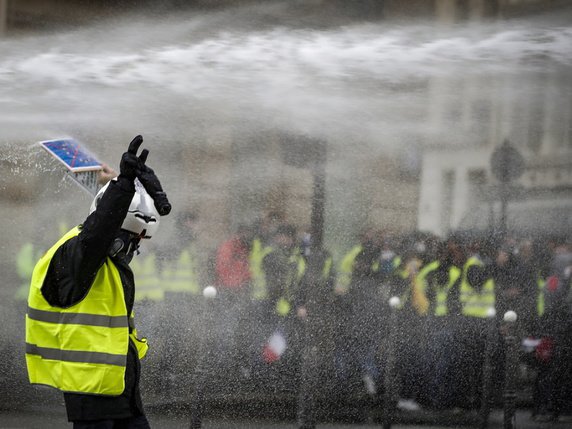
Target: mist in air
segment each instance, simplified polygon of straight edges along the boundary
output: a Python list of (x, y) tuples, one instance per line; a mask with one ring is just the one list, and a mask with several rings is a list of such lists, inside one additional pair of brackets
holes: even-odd
[[(161, 232), (148, 248), (164, 250), (177, 236), (173, 225), (177, 210), (193, 209), (198, 215), (198, 237), (205, 260), (239, 223), (251, 222), (272, 204), (288, 206), (291, 221), (303, 232), (310, 222), (312, 179), (309, 169), (295, 168), (277, 155), (283, 154), (282, 136), (305, 137), (307, 147), (319, 140), (327, 145), (326, 214), (326, 244), (334, 243), (344, 251), (371, 217), (367, 211), (373, 194), (390, 193), (397, 208), (381, 206), (398, 221), (414, 223), (417, 199), (401, 196), (392, 183), (375, 182), (386, 171), (400, 171), (409, 189), (418, 181), (423, 151), (428, 148), (479, 148), (509, 137), (526, 155), (536, 150), (527, 109), (534, 109), (541, 94), (550, 94), (550, 110), (562, 113), (562, 124), (570, 122), (572, 77), (572, 8), (561, 13), (445, 25), (422, 19), (357, 20), (343, 15), (296, 9), (291, 3), (271, 3), (211, 11), (182, 10), (175, 13), (121, 15), (82, 27), (57, 29), (0, 39), (0, 191), (8, 203), (1, 210), (8, 236), (2, 243), (0, 264), (11, 285), (20, 281), (14, 271), (14, 255), (26, 241), (43, 250), (56, 241), (61, 230), (84, 221), (92, 198), (63, 176), (62, 168), (36, 145), (37, 141), (69, 136), (78, 139), (102, 160), (118, 170), (119, 159), (134, 135), (141, 134), (150, 153), (148, 162), (158, 174), (174, 206), (173, 216), (162, 219)], [(4, 304), (0, 339), (7, 342), (2, 361), (22, 363), (12, 365), (23, 393), (30, 395), (20, 350), (24, 308)], [(188, 326), (197, 326), (193, 340), (205, 329), (199, 312), (180, 315)], [(151, 354), (148, 373), (160, 380), (165, 362)], [(165, 329), (165, 338), (173, 333), (154, 313), (145, 321)], [(14, 287), (0, 293), (5, 303), (11, 303)], [(503, 115), (515, 105), (523, 107)]]
[[(438, 140), (443, 130), (431, 129), (431, 123), (423, 120), (431, 109), (429, 83), (435, 80), (475, 79), (482, 82), (482, 98), (489, 97), (494, 88), (484, 85), (491, 77), (515, 79), (525, 96), (538, 72), (550, 68), (569, 68), (572, 64), (572, 29), (562, 23), (529, 19), (438, 27), (420, 22), (349, 22), (317, 29), (296, 25), (285, 4), (209, 13), (185, 12), (172, 16), (120, 18), (91, 27), (40, 36), (30, 36), (0, 42), (0, 107), (3, 144), (33, 140), (55, 134), (73, 132), (86, 136), (96, 150), (102, 150), (111, 136), (131, 135), (130, 130), (139, 129), (159, 140), (190, 141), (195, 129), (223, 122), (238, 124), (237, 132), (273, 127), (322, 137), (343, 147), (347, 142), (371, 149), (390, 149), (408, 142), (424, 143)], [(440, 95), (452, 100), (460, 94), (452, 92)], [(451, 123), (446, 133), (456, 133), (455, 124)]]

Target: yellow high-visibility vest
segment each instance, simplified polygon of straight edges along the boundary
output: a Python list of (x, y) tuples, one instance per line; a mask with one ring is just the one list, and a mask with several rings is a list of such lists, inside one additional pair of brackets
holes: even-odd
[(294, 290), (298, 285), (305, 273), (306, 268), (306, 264), (305, 260), (300, 253), (300, 248), (295, 248), (289, 258), (289, 263), (296, 269), (292, 269), (289, 277), (286, 282), (286, 287), (284, 291), (283, 296), (278, 299), (275, 306), (275, 310), (278, 315), (284, 317), (288, 315), (291, 309), (292, 294)]
[(252, 247), (249, 257), (249, 268), (251, 276), (251, 299), (258, 300), (266, 299), (268, 295), (267, 291), (266, 276), (263, 267), (263, 261), (265, 257), (273, 251), (272, 247), (263, 245), (262, 241), (258, 238), (253, 240)]
[(488, 313), (490, 309), (494, 309), (496, 301), (495, 294), (495, 286), (493, 278), (486, 280), (480, 292), (476, 291), (469, 283), (467, 279), (467, 272), (470, 267), (476, 265), (482, 266), (484, 264), (476, 257), (470, 257), (464, 265), (460, 289), (460, 299), (462, 307), (462, 313), (464, 316), (484, 318), (488, 317)]
[(348, 292), (350, 285), (353, 272), (354, 264), (356, 258), (359, 253), (363, 250), (363, 246), (359, 244), (351, 248), (344, 256), (339, 264), (336, 282), (336, 289), (337, 293), (343, 294)]
[(437, 285), (436, 293), (435, 298), (436, 300), (434, 312), (434, 315), (439, 317), (449, 315), (449, 310), (447, 306), (447, 301), (448, 295), (454, 285), (461, 275), (461, 269), (455, 266), (451, 266), (449, 269), (449, 274), (448, 283), (445, 285)]
[(147, 299), (153, 301), (163, 301), (164, 297), (164, 291), (161, 284), (161, 280), (158, 274), (156, 260), (154, 254), (135, 256), (131, 262), (130, 266), (133, 272), (136, 285), (137, 285), (135, 292), (135, 301), (138, 302)]
[(134, 326), (132, 319), (127, 313), (123, 289), (119, 273), (112, 260), (108, 258), (97, 273), (94, 281), (85, 298), (68, 308), (53, 307), (45, 299), (41, 291), (51, 261), (56, 250), (66, 241), (79, 234), (79, 227), (76, 227), (62, 237), (37, 263), (33, 273), (28, 300), (28, 312), (26, 316), (26, 361), (30, 383), (51, 386), (66, 392), (72, 392), (115, 396), (121, 394), (125, 388), (124, 379), (130, 337), (137, 347), (140, 359), (144, 357), (148, 348), (146, 340), (137, 340), (135, 328), (130, 331), (130, 326)]
[[(189, 249), (184, 249), (177, 259), (168, 263), (162, 272), (161, 281), (164, 292), (176, 292), (187, 293), (192, 295), (196, 295), (200, 293), (200, 287), (197, 272), (197, 267), (196, 260), (193, 256), (193, 252)], [(146, 272), (154, 269), (150, 263), (145, 272)], [(153, 279), (152, 273), (148, 278)], [(139, 290), (141, 284), (137, 283)], [(157, 281), (156, 278), (152, 281)]]
[[(290, 257), (289, 262), (296, 265), (296, 271), (288, 283), (288, 286), (283, 296), (276, 302), (276, 311), (279, 316), (287, 316), (291, 309), (291, 289), (297, 286), (304, 276), (306, 272), (307, 264), (305, 258), (300, 253), (299, 249), (295, 249), (294, 253)], [(332, 273), (333, 261), (333, 257), (328, 256), (324, 262), (322, 269), (322, 279), (327, 280)]]
[(544, 279), (539, 275), (537, 279), (537, 286), (538, 290), (537, 297), (537, 315), (540, 317), (544, 315), (545, 309), (545, 290), (546, 280)]
[[(410, 277), (409, 271), (407, 267), (402, 267), (402, 260), (400, 256), (395, 256), (392, 261), (393, 266), (395, 275), (405, 281)], [(400, 299), (399, 304), (395, 308), (398, 310), (402, 310), (405, 308), (405, 304), (407, 303), (412, 292), (412, 287), (411, 282), (408, 282), (401, 294), (398, 298)]]
[(417, 313), (422, 315), (426, 314), (429, 308), (429, 301), (426, 296), (427, 284), (427, 276), (432, 272), (438, 268), (440, 264), (439, 261), (432, 261), (421, 268), (415, 276), (413, 280), (412, 299), (412, 305), (417, 312)]

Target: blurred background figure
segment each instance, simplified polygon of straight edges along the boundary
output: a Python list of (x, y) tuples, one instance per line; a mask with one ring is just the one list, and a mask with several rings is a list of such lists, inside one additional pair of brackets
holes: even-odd
[(557, 421), (564, 412), (569, 412), (572, 408), (571, 400), (572, 396), (572, 243), (568, 237), (556, 238), (545, 288), (545, 303), (546, 307), (541, 322), (542, 341), (537, 348), (537, 357), (545, 365), (540, 374), (538, 398), (535, 407), (535, 418), (540, 421)]
[[(265, 354), (264, 359), (267, 363), (277, 362), (273, 367), (275, 375), (278, 373), (294, 375), (297, 369), (297, 362), (298, 354), (296, 333), (294, 296), (299, 286), (300, 280), (304, 274), (305, 268), (297, 241), (297, 231), (292, 225), (283, 224), (276, 227), (271, 234), (269, 244), (271, 251), (263, 260), (263, 267), (266, 277), (268, 292), (268, 310), (266, 324), (271, 330), (267, 332), (268, 338), (272, 335), (277, 335), (283, 338), (287, 348), (281, 351), (286, 355), (277, 356)], [(295, 375), (290, 382), (295, 383)]]
[(332, 397), (332, 392), (336, 392), (340, 387), (332, 376), (334, 372), (334, 352), (333, 327), (335, 323), (332, 302), (333, 297), (332, 293), (336, 276), (333, 259), (329, 251), (315, 244), (311, 234), (305, 232), (298, 254), (298, 268), (299, 283), (294, 295), (297, 347), (300, 360), (297, 406), (297, 421), (300, 429), (314, 429), (317, 422), (317, 416), (324, 414), (324, 399)]
[(459, 360), (457, 341), (463, 334), (460, 330), (461, 303), (460, 298), (460, 288), (462, 269), (465, 259), (462, 243), (459, 238), (453, 235), (439, 245), (436, 254), (436, 260), (427, 266), (434, 268), (422, 279), (429, 304), (428, 312), (429, 318), (428, 322), (429, 334), (427, 355), (428, 362), (426, 369), (428, 375), (427, 404), (432, 407), (438, 409), (452, 408), (460, 404), (455, 400), (460, 396), (459, 385), (461, 367)]
[[(179, 396), (185, 395), (196, 357), (194, 353), (196, 348), (190, 345), (198, 344), (198, 334), (197, 323), (201, 323), (199, 315), (204, 281), (200, 267), (204, 265), (205, 255), (201, 255), (196, 242), (198, 217), (193, 210), (181, 210), (177, 215), (173, 233), (167, 245), (160, 249), (157, 262), (160, 268), (160, 275), (159, 284), (162, 289), (164, 298), (159, 315), (154, 326), (164, 334), (159, 338), (169, 338), (163, 345), (160, 368), (169, 376), (163, 392), (164, 395)], [(171, 331), (172, 322), (179, 327), (170, 334), (166, 336), (167, 331)]]
[[(341, 377), (350, 392), (364, 391), (368, 394), (373, 396), (377, 394), (381, 381), (379, 363), (379, 352), (381, 341), (385, 333), (384, 322), (387, 316), (387, 300), (382, 300), (381, 267), (381, 241), (382, 237), (380, 231), (373, 229), (368, 229), (361, 234), (359, 243), (348, 252), (342, 263), (340, 276), (343, 282), (347, 281), (344, 277), (349, 276), (349, 283), (343, 295), (338, 301), (338, 309), (346, 314), (344, 325), (340, 326), (341, 332), (337, 332), (337, 340), (342, 354), (338, 356), (337, 362)], [(340, 303), (343, 298), (346, 303)]]
[(537, 292), (537, 275), (531, 265), (531, 261), (524, 261), (519, 253), (519, 249), (512, 244), (506, 242), (501, 244), (496, 253), (495, 260), (491, 267), (493, 277), (495, 281), (496, 291), (496, 308), (499, 315), (504, 315), (506, 311), (511, 310), (516, 312), (518, 316), (517, 322), (517, 329), (520, 337), (524, 336), (528, 328), (531, 324), (531, 320), (535, 315), (535, 308)]
[(236, 376), (229, 381), (239, 382), (239, 377), (250, 377), (248, 316), (247, 310), (250, 306), (250, 296), (249, 298), (251, 276), (250, 265), (250, 256), (253, 234), (252, 228), (245, 224), (240, 224), (230, 238), (222, 242), (217, 249), (215, 262), (216, 284), (218, 292), (216, 318), (217, 316), (218, 342), (219, 350), (215, 353), (214, 358), (222, 361), (223, 365), (231, 365), (231, 369)]

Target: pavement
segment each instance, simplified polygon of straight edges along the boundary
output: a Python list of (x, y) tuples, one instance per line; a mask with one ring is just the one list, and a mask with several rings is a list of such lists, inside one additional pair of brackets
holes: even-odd
[[(63, 406), (41, 410), (37, 409), (24, 411), (0, 411), (0, 429), (51, 429), (72, 428), (71, 424), (67, 422)], [(204, 420), (202, 427), (208, 429), (298, 429), (294, 421), (280, 421), (272, 419), (255, 419), (224, 417), (217, 418), (209, 417)], [(147, 414), (152, 428), (163, 429), (189, 428), (189, 416), (183, 412), (161, 412), (153, 411)], [(567, 417), (556, 423), (542, 423), (534, 422), (530, 417), (530, 412), (526, 410), (518, 410), (513, 429), (547, 429), (552, 428), (563, 429), (572, 428), (572, 417)], [(390, 427), (397, 429), (411, 429), (415, 428), (432, 429), (476, 427), (474, 423), (466, 425), (459, 425), (449, 421), (430, 423), (423, 422), (394, 424)], [(372, 422), (356, 423), (332, 423), (319, 423), (316, 429), (365, 429), (382, 428), (381, 424)], [(502, 410), (494, 410), (489, 417), (489, 429), (503, 428), (503, 415)]]

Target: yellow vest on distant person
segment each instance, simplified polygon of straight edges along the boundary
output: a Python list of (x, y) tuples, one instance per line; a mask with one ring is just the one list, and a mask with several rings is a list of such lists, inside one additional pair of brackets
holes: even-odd
[(546, 280), (542, 278), (539, 273), (537, 280), (537, 297), (536, 301), (537, 317), (543, 317), (545, 310), (545, 292)]
[(161, 281), (158, 274), (155, 256), (152, 252), (151, 254), (141, 255), (133, 258), (130, 264), (131, 269), (132, 269), (137, 287), (135, 291), (135, 301), (139, 302), (143, 300), (159, 301), (163, 301), (164, 297), (164, 291), (161, 285)]
[[(190, 249), (184, 249), (177, 259), (168, 263), (163, 272), (161, 277), (163, 290), (166, 292), (176, 292), (187, 293), (191, 295), (198, 295), (200, 292), (200, 288), (197, 270), (196, 261), (193, 254)], [(159, 280), (149, 272), (149, 279), (156, 282), (155, 287), (159, 287)], [(146, 272), (157, 269), (153, 267), (154, 263), (150, 263), (146, 268)], [(150, 288), (153, 289), (152, 283)], [(139, 282), (137, 284), (139, 289)]]
[(448, 296), (453, 286), (461, 275), (461, 269), (455, 266), (451, 266), (449, 269), (449, 273), (448, 282), (446, 285), (437, 285), (435, 297), (436, 301), (435, 304), (434, 315), (439, 317), (449, 315), (449, 310), (447, 304)]
[(354, 268), (354, 264), (358, 254), (363, 250), (363, 246), (359, 244), (353, 247), (345, 254), (340, 263), (338, 269), (335, 289), (338, 294), (346, 294), (349, 290)]
[(495, 294), (495, 284), (492, 278), (487, 279), (480, 291), (475, 290), (469, 283), (467, 279), (467, 272), (470, 267), (476, 265), (482, 266), (483, 264), (477, 257), (472, 257), (468, 259), (463, 268), (460, 290), (460, 299), (462, 306), (462, 313), (464, 316), (484, 318), (488, 317), (489, 310), (495, 308), (496, 299)]
[(295, 289), (296, 289), (306, 270), (306, 264), (305, 260), (301, 254), (299, 248), (295, 248), (289, 258), (290, 270), (289, 277), (286, 281), (285, 289), (283, 292), (283, 296), (278, 299), (275, 305), (275, 310), (278, 315), (284, 317), (289, 314), (291, 309), (292, 295)]
[(65, 392), (69, 392), (116, 396), (121, 394), (125, 389), (124, 378), (130, 337), (137, 347), (140, 359), (144, 357), (148, 348), (146, 340), (136, 339), (136, 331), (133, 327), (132, 318), (127, 313), (122, 283), (117, 268), (109, 257), (97, 273), (94, 281), (85, 298), (70, 307), (64, 308), (51, 306), (45, 299), (41, 291), (51, 261), (56, 250), (66, 241), (79, 234), (78, 226), (63, 236), (36, 264), (32, 277), (28, 300), (28, 312), (26, 316), (26, 361), (30, 383), (51, 386)]
[(418, 314), (423, 315), (427, 314), (430, 304), (426, 295), (427, 291), (427, 276), (438, 268), (441, 263), (438, 261), (433, 261), (428, 263), (420, 269), (413, 279), (412, 290), (412, 305)]
[(260, 238), (255, 238), (253, 241), (251, 250), (249, 256), (249, 268), (251, 276), (251, 298), (255, 300), (265, 300), (268, 296), (266, 277), (263, 266), (263, 261), (265, 257), (273, 251), (272, 247), (264, 245)]

